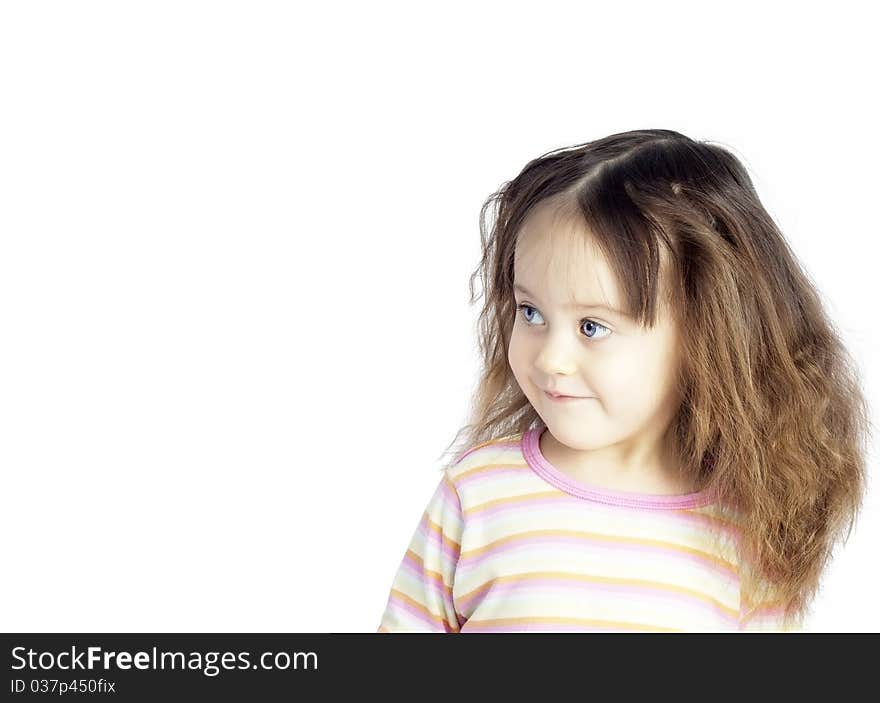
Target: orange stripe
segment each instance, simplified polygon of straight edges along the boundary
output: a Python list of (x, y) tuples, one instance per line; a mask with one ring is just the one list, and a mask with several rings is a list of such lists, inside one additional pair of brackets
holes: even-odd
[(445, 629), (452, 629), (457, 631), (458, 627), (457, 623), (453, 626), (447, 621), (445, 617), (436, 615), (429, 610), (421, 603), (399, 590), (392, 588), (391, 595), (399, 600), (408, 604), (413, 608), (424, 614), (426, 617)]
[(456, 463), (460, 462), (463, 458), (479, 449), (493, 445), (516, 441), (521, 439), (523, 433), (514, 433), (514, 434), (493, 438), (489, 440), (470, 446), (460, 454), (460, 456), (456, 461)]
[(730, 571), (736, 571), (735, 565), (726, 560), (711, 553), (699, 549), (661, 540), (622, 536), (616, 536), (593, 532), (572, 530), (555, 529), (551, 530), (535, 530), (517, 533), (495, 540), (483, 546), (460, 553), (462, 558), (473, 558), (492, 549), (496, 546), (517, 541), (534, 536), (547, 536), (574, 537), (591, 539), (612, 544), (621, 544), (657, 547), (695, 556), (699, 556), (721, 568)]
[(526, 464), (498, 463), (491, 463), (470, 468), (457, 474), (455, 478), (464, 477), (468, 477), (474, 474), (491, 471), (499, 468), (520, 470), (525, 474), (532, 473), (530, 467)]
[(715, 598), (703, 592), (672, 584), (640, 579), (621, 578), (553, 571), (540, 571), (496, 577), (458, 598), (459, 605), (463, 604), (487, 591), (496, 583), (525, 582), (532, 580), (550, 578), (588, 583), (628, 586), (638, 586), (651, 588), (693, 598), (715, 606), (733, 618), (739, 616), (739, 611), (726, 606)]
[(429, 569), (424, 566), (424, 561), (416, 553), (409, 549), (408, 548), (406, 555), (416, 563), (421, 573), (422, 574), (427, 576), (447, 594), (450, 599), (452, 598), (452, 588), (446, 584), (442, 574), (436, 571)]
[(460, 544), (445, 534), (441, 526), (437, 523), (433, 522), (426, 511), (423, 516), (427, 523), (427, 529), (439, 536), (442, 542), (451, 546), (458, 552), (460, 553)]

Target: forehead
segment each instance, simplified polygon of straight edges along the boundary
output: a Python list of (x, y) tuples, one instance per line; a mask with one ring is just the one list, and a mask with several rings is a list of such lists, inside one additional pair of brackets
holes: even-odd
[(571, 304), (577, 301), (621, 307), (621, 292), (610, 267), (585, 226), (569, 214), (552, 207), (538, 206), (528, 217), (519, 231), (514, 256), (514, 281), (538, 295), (546, 292), (549, 298), (563, 300)]

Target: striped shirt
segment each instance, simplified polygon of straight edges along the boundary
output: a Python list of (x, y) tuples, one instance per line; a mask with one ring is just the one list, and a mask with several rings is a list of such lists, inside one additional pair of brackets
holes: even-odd
[(588, 632), (765, 630), (791, 632), (803, 625), (783, 625), (779, 608), (761, 610), (747, 620), (742, 617), (737, 552), (738, 516), (720, 505), (708, 491), (678, 495), (660, 495), (607, 489), (573, 479), (550, 464), (540, 450), (539, 439), (546, 426), (471, 447), (441, 477), (395, 575), (378, 632)]

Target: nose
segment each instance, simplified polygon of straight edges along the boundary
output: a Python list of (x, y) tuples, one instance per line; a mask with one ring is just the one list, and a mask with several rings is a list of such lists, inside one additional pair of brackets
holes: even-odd
[(578, 365), (574, 353), (568, 349), (566, 344), (555, 344), (549, 342), (542, 347), (536, 358), (535, 363), (536, 368), (542, 372), (548, 378), (560, 375), (567, 376), (575, 373)]

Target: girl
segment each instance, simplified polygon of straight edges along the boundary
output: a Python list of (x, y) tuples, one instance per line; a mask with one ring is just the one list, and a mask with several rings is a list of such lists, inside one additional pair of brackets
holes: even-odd
[(396, 573), (378, 631), (474, 632), (800, 630), (836, 542), (851, 530), (863, 502), (870, 421), (856, 368), (821, 305), (819, 295), (759, 199), (745, 168), (727, 149), (668, 130), (638, 130), (551, 152), (532, 161), (484, 204), (481, 219), (493, 202), (496, 216), (490, 232), (481, 220), (483, 256), (469, 283), (480, 273), (486, 295), (480, 318), (481, 373), (465, 438), (446, 467)]

